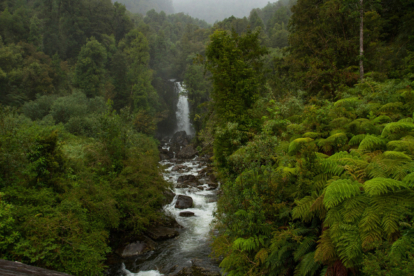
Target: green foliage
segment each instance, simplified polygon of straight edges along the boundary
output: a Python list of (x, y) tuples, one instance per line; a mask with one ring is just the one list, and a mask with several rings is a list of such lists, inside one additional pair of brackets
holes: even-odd
[(92, 37), (81, 50), (79, 54), (76, 66), (75, 73), (75, 83), (78, 88), (82, 89), (89, 98), (102, 95), (103, 81), (105, 70), (105, 64), (107, 60), (107, 53), (105, 48), (93, 37)]

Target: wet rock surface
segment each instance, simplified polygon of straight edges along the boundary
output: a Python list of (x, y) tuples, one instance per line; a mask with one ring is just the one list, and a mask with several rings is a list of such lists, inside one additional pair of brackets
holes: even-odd
[(159, 227), (151, 227), (147, 229), (145, 233), (152, 239), (155, 241), (162, 241), (164, 240), (173, 238), (179, 235), (179, 232), (173, 228), (170, 228), (162, 226), (157, 226)]
[(189, 196), (179, 195), (177, 199), (177, 201), (175, 205), (175, 208), (181, 209), (185, 209), (192, 208), (193, 206), (193, 199)]
[(197, 154), (197, 152), (193, 145), (187, 145), (187, 146), (181, 149), (178, 154), (177, 157), (183, 159), (187, 159), (194, 158)]
[(195, 215), (194, 213), (189, 211), (184, 211), (186, 212), (180, 212), (179, 216), (180, 215), (182, 217), (191, 217)]
[(122, 258), (127, 258), (134, 257), (147, 253), (147, 252), (155, 250), (157, 248), (157, 244), (152, 240), (150, 238), (145, 238), (143, 241), (139, 241), (129, 244), (123, 248), (121, 254), (120, 254)]

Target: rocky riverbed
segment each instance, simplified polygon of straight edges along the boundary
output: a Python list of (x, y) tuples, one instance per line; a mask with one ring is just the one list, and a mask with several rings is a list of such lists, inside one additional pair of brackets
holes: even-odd
[(217, 276), (221, 274), (217, 263), (209, 258), (210, 250), (209, 245), (210, 241), (209, 234), (214, 210), (216, 209), (217, 193), (220, 187), (212, 173), (209, 157), (199, 157), (197, 152), (191, 144), (189, 138), (184, 131), (176, 133), (173, 137), (162, 139), (160, 147), (160, 163), (165, 169), (164, 178), (173, 184), (173, 190), (165, 192), (166, 199), (163, 211), (166, 215), (165, 219), (158, 224), (148, 228), (143, 236), (138, 240), (119, 248), (117, 252), (120, 258), (119, 264), (112, 267), (108, 274), (117, 276), (126, 275), (148, 276), (167, 275), (185, 276), (190, 275), (199, 276), (204, 275)]

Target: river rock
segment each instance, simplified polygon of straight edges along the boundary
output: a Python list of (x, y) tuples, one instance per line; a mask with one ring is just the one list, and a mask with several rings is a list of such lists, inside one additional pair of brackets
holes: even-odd
[(179, 216), (184, 217), (191, 217), (195, 215), (193, 212), (187, 211), (183, 211), (185, 212), (180, 212)]
[(165, 205), (170, 204), (173, 200), (176, 194), (171, 191), (172, 190), (166, 189), (168, 190), (164, 190), (163, 194), (164, 196), (163, 205)]
[(176, 145), (184, 147), (188, 145), (190, 140), (185, 131), (178, 131), (180, 132), (176, 132), (173, 136), (171, 142), (174, 145)]
[(0, 260), (0, 275), (5, 276), (24, 276), (28, 275), (33, 276), (70, 276), (69, 274), (63, 273), (37, 267), (32, 266), (17, 262), (2, 260)]
[(177, 157), (183, 159), (189, 159), (194, 158), (197, 154), (198, 153), (194, 147), (194, 145), (187, 145), (187, 146), (181, 149), (178, 154)]
[(180, 176), (177, 180), (177, 183), (190, 182), (197, 182), (197, 180), (196, 176), (192, 175), (184, 175)]
[(171, 170), (172, 171), (178, 171), (186, 169), (187, 167), (183, 165), (178, 165), (174, 166)]
[(174, 230), (176, 229), (160, 226), (154, 226), (156, 227), (151, 227), (147, 229), (145, 233), (152, 239), (155, 241), (160, 241), (170, 239), (175, 237), (179, 235), (178, 231)]
[(194, 259), (190, 261), (192, 262), (192, 267), (186, 267), (181, 270), (177, 273), (168, 274), (168, 275), (173, 276), (221, 276), (220, 270), (218, 266), (211, 263), (210, 262), (198, 259)]
[(218, 186), (218, 183), (214, 183), (214, 182), (209, 181), (205, 183), (209, 185), (208, 186), (215, 189), (218, 188), (219, 184)]
[(126, 258), (138, 256), (150, 251), (152, 251), (156, 249), (157, 245), (155, 242), (148, 238), (147, 238), (143, 241), (138, 241), (127, 245), (122, 251), (121, 256), (122, 258)]
[(183, 195), (179, 195), (176, 203), (175, 208), (182, 209), (192, 208), (193, 206), (193, 199), (191, 197)]
[(187, 188), (190, 186), (186, 183), (178, 183), (176, 186), (176, 188)]

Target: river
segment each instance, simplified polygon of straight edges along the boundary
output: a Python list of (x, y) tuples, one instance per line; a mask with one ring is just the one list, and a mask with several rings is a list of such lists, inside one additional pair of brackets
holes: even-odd
[[(197, 156), (190, 159), (182, 160), (174, 158), (159, 162), (165, 168), (164, 179), (174, 184), (173, 191), (176, 195), (171, 203), (164, 207), (164, 212), (171, 215), (183, 227), (178, 237), (162, 242), (158, 243), (158, 249), (133, 260), (126, 260), (121, 266), (115, 275), (120, 276), (155, 276), (167, 274), (173, 275), (185, 268), (191, 267), (195, 260), (208, 263), (211, 266), (209, 242), (209, 234), (214, 212), (216, 208), (217, 191), (219, 188), (209, 181), (209, 176), (205, 174), (206, 162), (203, 158)], [(182, 93), (184, 90), (180, 83), (176, 83), (176, 89), (179, 96), (176, 115), (177, 119), (177, 126), (176, 131), (186, 131), (190, 136), (193, 132), (189, 118), (189, 107), (187, 97)], [(186, 209), (179, 209), (175, 208), (176, 202), (179, 195), (190, 196), (193, 201), (193, 207)], [(179, 182), (179, 176), (193, 175), (197, 180), (198, 185), (186, 187)], [(186, 211), (194, 213), (194, 216), (188, 217), (183, 217), (179, 214)], [(170, 150), (171, 146), (168, 142), (163, 145), (163, 149)], [(174, 157), (178, 154), (174, 152)]]

